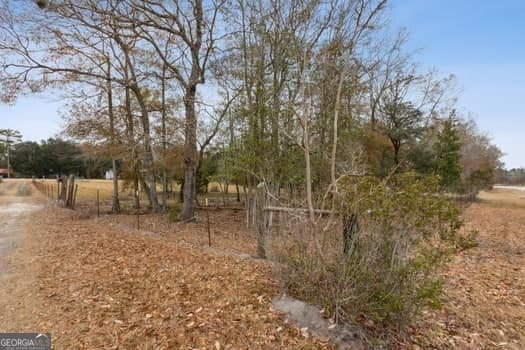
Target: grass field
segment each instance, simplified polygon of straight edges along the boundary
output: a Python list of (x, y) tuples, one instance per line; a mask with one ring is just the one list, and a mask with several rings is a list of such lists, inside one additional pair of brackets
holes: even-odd
[(525, 208), (525, 191), (520, 190), (516, 189), (499, 188), (495, 188), (489, 191), (483, 191), (479, 193), (478, 198), (480, 202), (494, 207), (521, 208)]
[[(94, 208), (96, 205), (98, 191), (101, 210), (106, 211), (110, 210), (113, 192), (113, 184), (112, 180), (98, 179), (76, 179), (75, 182), (78, 186), (77, 199), (77, 205), (81, 207), (89, 207)], [(236, 198), (236, 190), (235, 185), (230, 185), (228, 189), (229, 193), (225, 196), (221, 191), (222, 187), (217, 183), (210, 183), (208, 187), (210, 192), (199, 196), (200, 202), (204, 203), (206, 198), (209, 200), (210, 205), (224, 204), (224, 202), (231, 203), (235, 202)], [(129, 185), (124, 180), (119, 180), (119, 198), (123, 211), (132, 207), (133, 195), (133, 191)], [(173, 183), (169, 185), (173, 192), (168, 194), (168, 207), (179, 204), (180, 189), (180, 185)], [(55, 199), (56, 197), (58, 182), (54, 179), (37, 180), (48, 186), (48, 190), (52, 192)], [(141, 207), (145, 208), (148, 204), (147, 195), (142, 192), (139, 195)], [(157, 184), (158, 200), (161, 201), (161, 194), (162, 188), (160, 184)], [(239, 189), (243, 194), (243, 188)]]

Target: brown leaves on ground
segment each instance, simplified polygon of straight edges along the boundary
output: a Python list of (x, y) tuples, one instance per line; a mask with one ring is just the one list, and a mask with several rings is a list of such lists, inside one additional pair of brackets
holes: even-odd
[[(212, 248), (232, 255), (239, 254), (257, 255), (256, 235), (253, 229), (246, 228), (244, 210), (235, 208), (229, 209), (210, 208), (206, 210), (198, 210), (196, 214), (196, 221), (188, 224), (180, 222), (168, 222), (166, 214), (152, 214), (140, 215), (138, 222), (139, 231), (154, 234), (165, 239), (184, 244), (201, 247), (209, 247), (209, 239), (207, 227), (209, 219), (211, 242)], [(127, 214), (103, 216), (98, 220), (103, 223), (127, 230), (135, 230), (137, 226), (137, 219), (136, 215)]]
[[(168, 224), (164, 216), (156, 215), (141, 216), (141, 231), (135, 231), (135, 217), (122, 215), (94, 220), (80, 220), (75, 213), (56, 209), (42, 212), (33, 218), (26, 240), (12, 253), (10, 270), (0, 294), (0, 328), (4, 331), (52, 331), (55, 349), (280, 349), (300, 349), (321, 348), (325, 345), (305, 338), (299, 330), (284, 326), (282, 317), (271, 311), (270, 300), (278, 292), (267, 264), (234, 254), (239, 252), (255, 254), (255, 236), (244, 227), (242, 212), (226, 211), (211, 211), (212, 244), (216, 252), (207, 248), (206, 216), (201, 212), (196, 224)], [(479, 229), (479, 246), (465, 251), (453, 258), (444, 274), (446, 294), (441, 311), (429, 311), (410, 329), (410, 339), (404, 339), (398, 348), (477, 349), (523, 349), (525, 345), (525, 208), (501, 205), (493, 201), (473, 205), (465, 213), (466, 230)]]
[(454, 258), (445, 274), (446, 286), (446, 295), (443, 310), (426, 314), (425, 321), (420, 323), (418, 328), (422, 333), (426, 327), (430, 329), (420, 343), (423, 348), (434, 347), (445, 349), (453, 348), (462, 349), (523, 349), (525, 345), (525, 212), (523, 208), (494, 207), (487, 203), (473, 205), (465, 214), (466, 229), (479, 229), (479, 246), (463, 252)]
[(28, 254), (38, 258), (33, 259), (36, 277), (33, 290), (14, 290), (16, 297), (32, 300), (35, 305), (25, 320), (26, 328), (35, 327), (40, 331), (52, 331), (55, 349), (230, 349), (320, 348), (324, 346), (302, 336), (299, 331), (291, 327), (283, 327), (283, 318), (271, 311), (271, 299), (278, 292), (270, 277), (270, 268), (262, 262), (214, 254), (161, 239), (124, 233), (118, 229), (90, 221), (72, 220), (70, 214), (63, 210), (57, 210), (52, 214), (45, 212), (37, 215), (31, 227), (31, 246)]

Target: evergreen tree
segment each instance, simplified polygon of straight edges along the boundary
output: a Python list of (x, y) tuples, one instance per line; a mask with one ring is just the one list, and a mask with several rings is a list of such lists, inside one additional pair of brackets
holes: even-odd
[(455, 110), (450, 114), (449, 118), (444, 121), (442, 130), (439, 132), (435, 146), (436, 161), (435, 162), (435, 173), (440, 176), (442, 188), (449, 190), (457, 190), (461, 179), (461, 167), (460, 163), (461, 149), (461, 142), (457, 127), (457, 119), (455, 115)]

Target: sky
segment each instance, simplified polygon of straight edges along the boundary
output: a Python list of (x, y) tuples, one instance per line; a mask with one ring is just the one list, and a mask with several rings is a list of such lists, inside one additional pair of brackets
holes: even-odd
[(487, 133), (495, 144), (505, 153), (503, 160), (507, 168), (525, 167), (525, 85), (525, 0), (392, 0), (389, 8), (392, 28), (405, 27), (409, 33), (409, 49), (419, 51), (415, 58), (423, 66), (437, 68), (442, 74), (455, 74), (461, 91), (458, 102), (459, 110), (464, 114), (472, 114), (480, 129)]
[[(391, 31), (405, 27), (409, 34), (408, 50), (417, 52), (415, 59), (422, 67), (435, 68), (444, 75), (455, 74), (461, 92), (458, 104), (459, 111), (466, 115), (471, 114), (479, 126), (505, 154), (503, 160), (507, 168), (525, 167), (525, 115), (525, 0), (390, 0), (388, 8)], [(55, 135), (61, 130), (61, 120), (57, 113), (62, 103), (41, 97), (20, 98), (15, 106), (0, 105), (0, 128), (8, 128), (20, 130), (24, 139), (38, 141)]]

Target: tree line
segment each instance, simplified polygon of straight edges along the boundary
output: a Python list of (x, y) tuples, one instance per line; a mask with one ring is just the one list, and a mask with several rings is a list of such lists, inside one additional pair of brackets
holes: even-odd
[[(202, 1), (52, 1), (41, 11), (35, 11), (33, 3), (2, 0), (0, 31), (2, 100), (13, 102), (19, 93), (42, 92), (62, 95), (68, 102), (64, 114), (66, 133), (112, 160), (114, 173), (125, 170), (138, 190), (140, 183), (145, 183), (153, 212), (160, 210), (156, 183), (160, 181), (165, 188), (175, 169), (182, 171), (183, 198), (182, 219), (190, 219), (193, 215), (204, 159), (213, 152), (221, 158), (220, 179), (252, 189), (263, 180), (270, 192), (304, 192), (309, 206), (314, 207), (315, 197), (328, 187), (334, 191), (338, 177), (351, 173), (385, 176), (391, 172), (413, 170), (441, 175), (444, 186), (456, 190), (480, 188), (492, 181), (501, 153), (476, 127), (473, 121), (461, 118), (454, 110), (457, 97), (453, 76), (444, 76), (433, 70), (423, 71), (406, 50), (408, 35), (404, 32), (393, 35), (386, 29), (387, 1), (310, 0), (306, 1)], [(114, 191), (114, 210), (119, 211), (118, 191)]]
[(50, 138), (39, 142), (18, 140), (18, 142), (11, 144), (8, 151), (5, 141), (0, 140), (0, 168), (10, 168), (14, 177), (22, 177), (55, 178), (64, 175), (74, 175), (78, 177), (89, 178), (104, 178), (106, 170), (111, 169), (111, 160), (105, 157), (95, 156), (91, 153), (86, 151), (79, 143), (58, 138)]
[(525, 168), (521, 167), (522, 168), (504, 169), (499, 169), (499, 170), (496, 176), (496, 183), (511, 185), (521, 185), (521, 186), (525, 185)]

